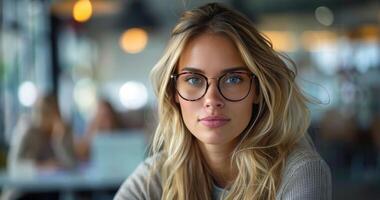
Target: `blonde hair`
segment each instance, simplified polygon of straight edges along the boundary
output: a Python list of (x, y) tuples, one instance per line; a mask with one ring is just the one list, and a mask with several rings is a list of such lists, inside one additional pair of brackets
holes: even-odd
[[(240, 136), (240, 143), (236, 146), (230, 163), (237, 167), (238, 173), (230, 187), (225, 199), (275, 199), (276, 193), (281, 180), (281, 173), (288, 154), (295, 144), (305, 133), (309, 125), (309, 112), (307, 108), (307, 100), (295, 82), (296, 72), (288, 68), (284, 60), (286, 58), (275, 52), (270, 41), (260, 34), (246, 17), (235, 11), (216, 3), (211, 3), (184, 13), (172, 32), (171, 38), (163, 56), (154, 67), (151, 73), (151, 78), (158, 100), (158, 112), (159, 122), (153, 139), (151, 153), (155, 155), (161, 155), (154, 169), (159, 170), (163, 188), (162, 199), (211, 199), (213, 181), (195, 139), (184, 124), (179, 107), (175, 102), (175, 91), (169, 75), (175, 72), (180, 55), (189, 39), (205, 32), (224, 35), (234, 42), (247, 66), (256, 76), (258, 91), (258, 105), (254, 108), (252, 118), (246, 129)], [(294, 64), (287, 59), (292, 66)]]

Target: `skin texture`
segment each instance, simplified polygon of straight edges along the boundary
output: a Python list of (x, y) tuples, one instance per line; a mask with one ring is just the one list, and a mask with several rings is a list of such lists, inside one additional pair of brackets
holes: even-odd
[[(246, 66), (233, 42), (226, 36), (210, 33), (204, 33), (190, 40), (185, 47), (180, 57), (177, 72), (179, 73), (194, 70), (201, 73), (209, 78), (210, 85), (207, 92), (204, 97), (196, 101), (186, 101), (176, 94), (176, 101), (180, 107), (185, 125), (197, 139), (203, 154), (212, 172), (213, 177), (217, 185), (223, 187), (231, 181), (232, 181), (236, 173), (234, 167), (230, 165), (230, 155), (237, 143), (237, 138), (248, 125), (252, 115), (252, 108), (256, 97), (253, 85), (248, 96), (241, 101), (233, 102), (224, 99), (217, 89), (217, 77), (221, 76), (225, 70), (240, 67), (239, 71), (249, 71), (247, 67), (241, 69), (242, 66)], [(228, 121), (221, 126), (215, 127), (210, 127), (201, 122), (204, 117), (216, 117), (221, 117)]]

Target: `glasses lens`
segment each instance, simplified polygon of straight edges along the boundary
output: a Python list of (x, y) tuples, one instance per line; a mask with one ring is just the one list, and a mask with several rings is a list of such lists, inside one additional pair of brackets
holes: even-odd
[(201, 98), (204, 94), (206, 90), (207, 86), (207, 82), (206, 78), (198, 74), (190, 73), (185, 73), (183, 74), (179, 74), (177, 78), (176, 87), (176, 88), (178, 92), (184, 99), (191, 100), (195, 100)]
[(234, 72), (230, 73), (227, 73), (223, 75), (219, 81), (219, 85), (220, 91), (224, 97), (230, 100), (235, 101), (241, 100), (247, 96), (250, 90), (251, 86), (251, 75), (247, 73), (241, 72)]

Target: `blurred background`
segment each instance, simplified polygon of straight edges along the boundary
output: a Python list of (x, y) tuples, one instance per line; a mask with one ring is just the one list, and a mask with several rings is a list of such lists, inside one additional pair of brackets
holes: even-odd
[[(124, 179), (144, 156), (156, 123), (155, 99), (149, 80), (149, 72), (162, 54), (172, 29), (182, 11), (209, 2), (198, 0), (0, 0), (0, 46), (0, 181), (3, 199), (111, 199)], [(260, 31), (271, 39), (276, 50), (289, 56), (298, 66), (298, 82), (306, 92), (320, 103), (310, 105), (312, 112), (312, 124), (309, 131), (320, 153), (332, 170), (334, 199), (380, 199), (380, 1), (373, 0), (219, 0), (242, 12), (252, 20)]]

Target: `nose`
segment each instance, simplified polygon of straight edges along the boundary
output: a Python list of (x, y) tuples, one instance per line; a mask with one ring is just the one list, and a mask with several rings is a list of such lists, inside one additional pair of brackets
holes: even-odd
[(211, 82), (208, 88), (204, 97), (204, 106), (207, 108), (223, 108), (224, 106), (224, 100), (219, 91), (217, 85), (217, 80), (215, 80), (212, 84)]

